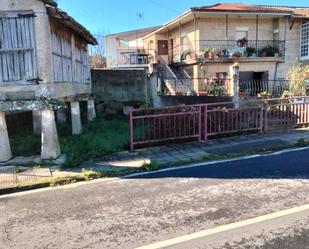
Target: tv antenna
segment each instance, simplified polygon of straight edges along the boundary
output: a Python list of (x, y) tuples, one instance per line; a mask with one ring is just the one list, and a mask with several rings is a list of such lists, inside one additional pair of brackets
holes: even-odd
[[(140, 12), (137, 12), (136, 15), (137, 20), (138, 24), (138, 29), (142, 29), (141, 28), (142, 24), (141, 26), (143, 19), (144, 21), (144, 13)], [(136, 45), (138, 48), (139, 43), (138, 45), (138, 30), (136, 30)]]

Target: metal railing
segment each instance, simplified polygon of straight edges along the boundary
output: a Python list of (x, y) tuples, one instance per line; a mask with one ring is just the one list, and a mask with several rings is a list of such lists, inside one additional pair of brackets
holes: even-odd
[(232, 102), (182, 106), (146, 110), (148, 109), (133, 110), (130, 114), (130, 148), (132, 152), (136, 146), (144, 147), (142, 146), (154, 145), (176, 141), (183, 141), (183, 142), (195, 140), (204, 141), (218, 136), (227, 134), (231, 135), (250, 131), (264, 133), (272, 129), (285, 129), (297, 127), (301, 125), (309, 125), (309, 97), (301, 97), (297, 98), (281, 98), (240, 102), (238, 103)]
[(283, 92), (288, 89), (288, 81), (283, 79), (279, 79), (277, 80), (240, 80), (239, 83), (239, 93), (242, 94), (250, 96), (257, 96), (257, 95), (262, 93), (269, 94), (273, 97), (277, 97), (282, 96)]
[(284, 57), (285, 53), (285, 41), (281, 40), (201, 40), (186, 44), (179, 44), (173, 47), (173, 61), (176, 62), (197, 58), (202, 59), (207, 59), (211, 60), (216, 59), (227, 59), (250, 58), (263, 58), (267, 57), (280, 58)]
[(155, 50), (152, 50), (140, 48), (129, 48), (127, 49), (118, 49), (117, 52), (117, 64), (120, 65), (148, 65), (149, 63), (155, 55)]
[(172, 78), (165, 78), (161, 80), (166, 88), (163, 87), (159, 88), (163, 90), (158, 94), (169, 95), (186, 95), (207, 96), (227, 96), (231, 95), (230, 83), (230, 79), (207, 78), (189, 78), (191, 79), (185, 78), (178, 79)]
[(33, 169), (29, 169), (22, 171), (0, 172), (0, 189), (9, 187), (14, 186), (30, 183), (47, 178), (53, 177), (53, 173), (52, 173), (51, 169), (47, 168), (31, 168)]
[[(158, 94), (169, 95), (186, 95), (209, 96), (228, 96), (232, 95), (231, 81), (228, 77), (224, 79), (211, 77), (212, 78), (193, 78), (189, 79), (187, 78), (183, 79), (168, 78), (166, 77), (160, 81), (162, 81), (166, 88), (160, 87), (162, 91)], [(239, 80), (239, 96), (257, 96), (260, 94), (264, 94), (269, 95), (273, 97), (278, 97), (282, 95), (284, 91), (288, 89), (288, 81), (283, 79), (276, 80)]]

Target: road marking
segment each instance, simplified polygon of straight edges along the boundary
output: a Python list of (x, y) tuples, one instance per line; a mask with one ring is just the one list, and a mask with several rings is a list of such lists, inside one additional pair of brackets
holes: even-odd
[(23, 192), (14, 193), (10, 194), (0, 195), (0, 200), (6, 198), (11, 197), (15, 197), (32, 194), (41, 192), (58, 190), (69, 189), (78, 188), (76, 187), (92, 184), (114, 181), (131, 178), (139, 176), (149, 175), (164, 172), (181, 170), (182, 169), (186, 169), (207, 166), (207, 165), (220, 164), (230, 162), (240, 161), (245, 160), (256, 158), (265, 157), (283, 154), (293, 152), (301, 151), (305, 150), (309, 150), (308, 146), (301, 148), (297, 148), (287, 149), (280, 151), (274, 152), (267, 154), (259, 154), (248, 156), (229, 159), (220, 160), (205, 162), (196, 163), (182, 166), (178, 166), (159, 170), (157, 171), (149, 172), (135, 173), (122, 177), (106, 178), (89, 181), (74, 183), (62, 186), (42, 188), (42, 189), (31, 190)]
[[(215, 228), (205, 230), (175, 238), (169, 239), (164, 241), (158, 242), (148, 245), (135, 248), (136, 249), (158, 249), (165, 248), (169, 246), (172, 246), (197, 239), (224, 232), (240, 228), (262, 222), (278, 218), (305, 211), (309, 211), (309, 204), (301, 206), (268, 214), (238, 222), (220, 226)], [(309, 217), (309, 212), (308, 215)]]

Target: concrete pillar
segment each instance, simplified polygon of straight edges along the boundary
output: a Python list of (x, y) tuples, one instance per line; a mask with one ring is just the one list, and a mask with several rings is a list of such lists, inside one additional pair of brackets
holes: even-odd
[(5, 117), (5, 113), (4, 112), (0, 112), (0, 152), (0, 162), (5, 162), (11, 159), (12, 158), (12, 154), (10, 144), (7, 128)]
[(230, 69), (231, 83), (230, 81), (231, 87), (231, 94), (233, 97), (233, 102), (235, 102), (235, 107), (238, 108), (239, 108), (239, 100), (240, 102), (239, 95), (239, 65), (236, 63), (231, 66), (230, 65)]
[(73, 101), (75, 102), (70, 102), (71, 110), (71, 116), (72, 130), (72, 134), (74, 135), (78, 135), (82, 133), (82, 126), (81, 119), (80, 106), (78, 101)]
[(161, 107), (160, 98), (158, 95), (158, 92), (162, 93), (161, 92), (161, 81), (160, 77), (159, 79), (157, 74), (153, 74), (148, 78), (148, 82), (150, 93), (150, 100), (152, 107), (156, 108)]
[(67, 121), (67, 117), (66, 110), (64, 109), (60, 109), (58, 110), (57, 111), (57, 122), (60, 123), (65, 123)]
[(44, 159), (54, 159), (58, 158), (61, 154), (56, 125), (55, 119), (55, 115), (53, 110), (43, 110), (42, 113), (42, 128), (41, 143), (42, 141), (41, 148), (41, 158)]
[(93, 98), (92, 100), (88, 100), (87, 103), (87, 114), (88, 120), (89, 122), (93, 121), (96, 117), (96, 113), (95, 106)]
[(193, 68), (193, 83), (192, 90), (198, 94), (199, 90), (199, 86), (200, 70), (200, 65), (198, 64), (196, 65), (194, 65)]
[(41, 122), (42, 124), (41, 111), (39, 110), (34, 110), (33, 112), (32, 110), (33, 122), (33, 130), (34, 134), (41, 134)]

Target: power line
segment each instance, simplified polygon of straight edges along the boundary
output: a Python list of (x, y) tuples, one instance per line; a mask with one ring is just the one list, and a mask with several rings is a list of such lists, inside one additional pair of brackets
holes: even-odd
[(148, 0), (151, 2), (156, 5), (161, 7), (162, 8), (167, 9), (165, 10), (169, 10), (178, 14), (181, 12), (179, 11), (164, 5), (154, 0)]

